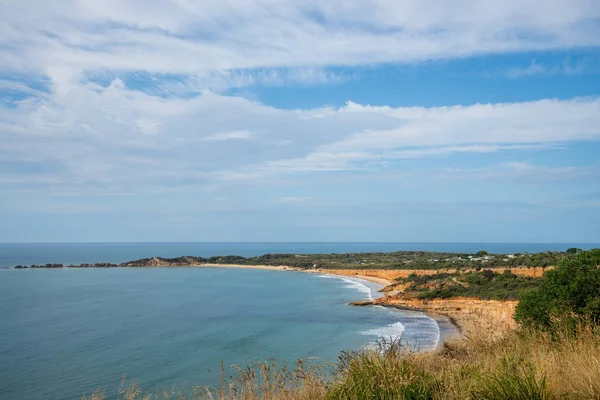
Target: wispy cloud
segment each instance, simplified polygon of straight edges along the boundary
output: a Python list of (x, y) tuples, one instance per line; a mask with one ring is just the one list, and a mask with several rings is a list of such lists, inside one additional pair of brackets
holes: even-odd
[[(245, 99), (206, 92), (195, 98), (161, 98), (129, 89), (118, 80), (105, 87), (92, 84), (76, 86), (64, 94), (23, 102), (13, 108), (0, 108), (0, 159), (12, 162), (46, 162), (60, 167), (42, 177), (33, 170), (23, 169), (3, 173), (0, 178), (4, 184), (57, 185), (64, 187), (102, 187), (106, 190), (122, 190), (133, 185), (179, 187), (192, 185), (209, 187), (218, 181), (243, 182), (250, 179), (352, 170), (384, 170), (388, 162), (403, 159), (446, 157), (454, 154), (511, 152), (556, 146), (569, 141), (600, 140), (600, 99), (590, 98), (446, 107), (400, 107), (374, 106), (351, 103), (339, 108), (321, 108), (306, 110), (290, 110), (278, 109)], [(288, 143), (284, 146), (274, 146), (273, 143)]]
[(514, 68), (510, 70), (506, 73), (507, 77), (515, 79), (529, 76), (534, 75), (542, 74), (547, 72), (547, 68), (540, 64), (533, 59), (530, 64), (530, 65), (525, 68)]
[(258, 177), (273, 174), (318, 172), (363, 169), (368, 167), (373, 162), (398, 159), (430, 157), (460, 153), (488, 153), (502, 151), (533, 149), (537, 147), (547, 147), (558, 143), (576, 140), (597, 140), (600, 136), (600, 131), (593, 125), (600, 122), (596, 114), (600, 113), (600, 99), (578, 99), (573, 101), (544, 100), (535, 102), (504, 104), (479, 104), (471, 106), (424, 108), (415, 107), (399, 108), (364, 106), (352, 103), (332, 114), (327, 118), (340, 119), (355, 114), (361, 115), (364, 120), (375, 124), (379, 117), (388, 117), (396, 127), (381, 130), (367, 129), (349, 130), (345, 137), (317, 145), (303, 157), (269, 161), (258, 165), (246, 166), (238, 177), (236, 172), (222, 175), (227, 179)]
[(308, 201), (312, 199), (309, 197), (282, 197), (278, 199), (279, 204), (280, 203), (289, 204), (299, 203), (303, 203)]
[(501, 163), (478, 168), (448, 170), (442, 171), (436, 175), (451, 179), (463, 179), (486, 180), (490, 179), (499, 180), (526, 180), (531, 182), (552, 181), (565, 181), (582, 178), (595, 179), (600, 175), (600, 168), (595, 166), (551, 166), (535, 164), (521, 161), (514, 161), (512, 162)]
[(220, 1), (211, 5), (173, 0), (142, 2), (138, 0), (104, 0), (100, 1), (56, 0), (50, 4), (42, 0), (32, 0), (25, 3), (16, 1), (3, 4), (1, 45), (2, 69), (43, 74), (50, 77), (56, 90), (66, 90), (90, 72), (108, 72), (116, 75), (129, 71), (144, 71), (151, 75), (181, 75), (186, 85), (198, 80), (200, 86), (211, 87), (207, 80), (221, 80), (223, 85), (246, 85), (250, 82), (318, 82), (340, 79), (326, 67), (365, 65), (396, 62), (413, 62), (509, 52), (600, 46), (599, 7), (593, 2), (582, 0), (555, 0), (550, 7), (546, 2), (509, 0), (495, 3), (465, 0), (451, 6), (444, 0), (391, 2), (377, 0), (320, 2), (312, 0), (302, 2), (288, 1), (252, 0), (241, 5), (235, 0)]
[[(0, 19), (0, 73), (20, 79), (0, 80), (0, 90), (18, 93), (4, 106), (0, 106), (0, 158), (20, 166), (36, 160), (61, 167), (43, 176), (25, 167), (1, 174), (0, 181), (6, 185), (40, 185), (122, 190), (133, 185), (179, 187), (194, 185), (212, 187), (216, 181), (242, 181), (254, 178), (353, 170), (379, 170), (393, 160), (444, 157), (456, 154), (520, 151), (528, 146), (546, 146), (564, 142), (599, 139), (600, 101), (596, 98), (430, 108), (374, 106), (349, 102), (343, 107), (320, 107), (305, 110), (276, 108), (242, 98), (222, 95), (224, 89), (257, 85), (322, 84), (353, 79), (352, 67), (467, 57), (474, 55), (600, 46), (600, 8), (588, 1), (555, 0), (549, 8), (546, 2), (510, 0), (495, 3), (467, 0), (451, 5), (445, 0), (389, 2), (380, 0), (317, 2), (250, 0), (241, 6), (236, 0), (225, 0), (209, 4), (175, 0), (154, 1), (126, 0), (85, 1), (81, 0), (4, 2)], [(523, 70), (512, 71), (515, 77), (549, 70), (535, 60)]]
[(207, 141), (215, 141), (240, 140), (250, 140), (253, 136), (251, 132), (243, 130), (238, 130), (240, 131), (219, 132), (206, 137), (200, 140)]
[(600, 59), (596, 56), (580, 57), (574, 60), (567, 58), (560, 62), (544, 62), (532, 59), (529, 65), (525, 67), (514, 67), (506, 71), (502, 71), (502, 75), (512, 79), (525, 78), (533, 76), (540, 76), (551, 77), (559, 74), (572, 75), (587, 73), (600, 73)]

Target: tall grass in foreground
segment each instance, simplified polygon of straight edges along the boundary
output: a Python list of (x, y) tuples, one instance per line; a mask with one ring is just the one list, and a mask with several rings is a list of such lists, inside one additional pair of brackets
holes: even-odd
[[(262, 364), (240, 371), (235, 379), (223, 382), (220, 388), (195, 387), (192, 394), (186, 396), (173, 390), (147, 393), (135, 385), (125, 388), (118, 397), (123, 400), (190, 399), (239, 400), (320, 399), (333, 400), (350, 399), (504, 399), (600, 399), (600, 330), (597, 326), (581, 323), (575, 326), (566, 324), (552, 333), (529, 330), (514, 330), (498, 339), (484, 332), (478, 337), (446, 343), (437, 352), (415, 353), (406, 350), (397, 343), (383, 343), (377, 348), (342, 353), (337, 368), (328, 375), (318, 367), (301, 363), (290, 369), (277, 369), (271, 364)], [(101, 400), (105, 398), (102, 392), (83, 398), (89, 400)]]

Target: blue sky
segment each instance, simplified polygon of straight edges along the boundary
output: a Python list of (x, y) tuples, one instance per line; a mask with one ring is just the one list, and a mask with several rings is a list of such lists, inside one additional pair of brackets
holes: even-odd
[(217, 2), (186, 0), (34, 0), (0, 2), (0, 241), (312, 241), (577, 242), (600, 243), (600, 6), (596, 0), (508, 0), (501, 2), (426, 0), (336, 0), (326, 1), (225, 0)]

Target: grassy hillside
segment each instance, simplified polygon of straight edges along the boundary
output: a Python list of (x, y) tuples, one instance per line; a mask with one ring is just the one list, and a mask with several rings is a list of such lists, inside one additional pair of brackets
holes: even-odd
[(507, 270), (502, 273), (496, 273), (490, 270), (484, 270), (479, 272), (453, 273), (440, 273), (432, 275), (411, 275), (406, 278), (397, 279), (397, 282), (405, 287), (404, 291), (405, 295), (413, 296), (419, 299), (426, 299), (460, 297), (471, 297), (490, 300), (517, 300), (521, 294), (538, 286), (542, 282), (540, 278), (518, 276)]
[[(396, 343), (384, 344), (381, 348), (341, 354), (338, 366), (329, 376), (326, 372), (331, 368), (326, 366), (320, 368), (300, 364), (293, 368), (276, 369), (272, 364), (261, 364), (252, 368), (241, 370), (237, 378), (226, 382), (219, 388), (196, 387), (188, 394), (171, 389), (162, 391), (147, 392), (135, 385), (122, 389), (120, 399), (126, 400), (157, 399), (281, 400), (286, 399), (299, 400), (426, 399), (563, 399), (600, 399), (600, 331), (591, 325), (581, 325), (576, 329), (559, 330), (552, 334), (529, 330), (516, 330), (498, 339), (491, 339), (492, 332), (481, 332), (480, 336), (445, 344), (438, 352), (416, 354), (408, 352)], [(108, 398), (109, 393), (98, 392), (83, 399), (98, 400)]]

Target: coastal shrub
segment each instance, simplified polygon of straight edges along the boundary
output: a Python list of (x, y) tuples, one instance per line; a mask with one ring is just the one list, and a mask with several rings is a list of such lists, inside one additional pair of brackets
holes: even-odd
[(421, 400), (432, 399), (436, 384), (435, 379), (412, 362), (408, 353), (398, 341), (383, 341), (373, 348), (368, 348), (361, 351), (343, 352), (339, 359), (339, 368), (333, 383), (327, 393), (327, 400), (381, 400), (392, 399)]
[(489, 300), (517, 300), (523, 294), (539, 285), (540, 278), (518, 276), (506, 269), (501, 275), (490, 270), (484, 270), (480, 272), (457, 273), (451, 274), (443, 273), (409, 279), (408, 277), (404, 282), (413, 282), (405, 291), (416, 293), (416, 297), (420, 299), (427, 299), (459, 297), (471, 297)]
[(483, 327), (467, 339), (445, 343), (436, 352), (412, 353), (395, 344), (388, 350), (384, 347), (367, 348), (360, 352), (342, 354), (337, 368), (325, 376), (309, 363), (300, 363), (291, 368), (277, 368), (271, 364), (260, 364), (240, 369), (244, 372), (231, 380), (227, 376), (220, 387), (213, 388), (195, 387), (184, 392), (172, 389), (147, 391), (134, 384), (126, 386), (115, 395), (110, 391), (102, 390), (92, 395), (84, 396), (82, 400), (100, 400), (116, 398), (123, 400), (260, 400), (267, 399), (271, 400), (406, 399), (432, 399), (449, 400), (480, 399), (600, 399), (600, 325), (578, 324), (574, 328), (564, 329), (560, 327), (551, 332), (530, 328), (513, 330), (500, 337), (491, 334), (495, 327)]
[(472, 394), (472, 398), (476, 400), (547, 400), (556, 398), (547, 390), (545, 377), (537, 378), (535, 372), (535, 367), (530, 363), (522, 363), (512, 357), (506, 357), (500, 364), (498, 373), (485, 374), (480, 378), (478, 383)]
[(539, 287), (522, 296), (515, 312), (515, 320), (524, 326), (534, 326), (546, 328), (552, 327), (554, 318), (564, 318), (567, 314), (576, 317), (584, 317), (596, 323), (600, 323), (600, 268), (600, 248), (588, 251), (579, 252), (572, 257), (563, 259), (555, 269), (545, 272)]

